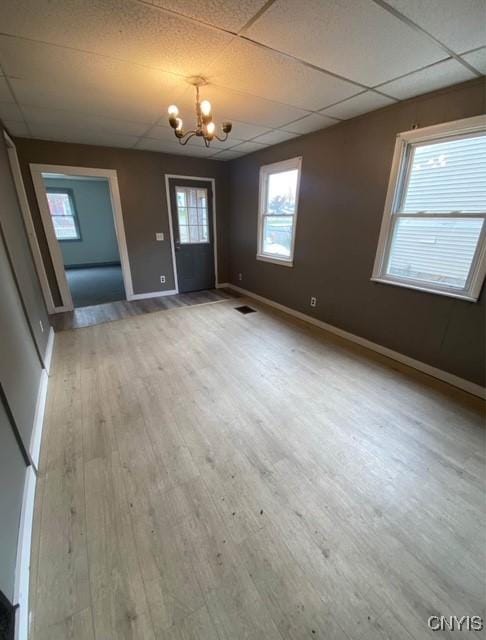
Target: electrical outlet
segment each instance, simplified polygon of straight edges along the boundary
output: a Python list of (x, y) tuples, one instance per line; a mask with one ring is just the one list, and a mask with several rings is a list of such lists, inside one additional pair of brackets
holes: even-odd
[(315, 308), (317, 305), (317, 298), (313, 296), (310, 299), (310, 306)]
[(241, 281), (242, 281), (243, 278), (242, 273), (238, 273), (238, 280)]
[(156, 232), (156, 241), (164, 241), (164, 233), (160, 232)]
[(165, 275), (161, 275), (160, 278), (160, 280), (161, 284), (165, 284), (166, 280)]
[(41, 332), (44, 332), (44, 328), (43, 324), (41, 320), (39, 320), (39, 321)]

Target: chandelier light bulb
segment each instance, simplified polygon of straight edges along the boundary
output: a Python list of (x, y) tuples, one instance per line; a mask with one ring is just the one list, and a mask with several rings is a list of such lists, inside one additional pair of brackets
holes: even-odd
[(210, 137), (211, 137), (214, 135), (215, 131), (215, 126), (214, 122), (209, 122), (206, 127), (207, 132)]
[(176, 128), (175, 126), (176, 131), (182, 131), (183, 126), (183, 122), (181, 118), (179, 117), (177, 117), (176, 120)]
[(211, 111), (211, 103), (207, 100), (203, 100), (200, 105), (202, 116), (206, 116), (210, 115)]
[(169, 116), (174, 117), (174, 118), (178, 116), (179, 112), (178, 107), (175, 105), (170, 105), (168, 108), (168, 112)]

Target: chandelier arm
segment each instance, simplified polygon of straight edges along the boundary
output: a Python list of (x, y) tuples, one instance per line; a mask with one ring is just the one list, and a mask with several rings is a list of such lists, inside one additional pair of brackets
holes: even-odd
[(195, 131), (188, 131), (183, 137), (179, 138), (178, 137), (179, 143), (183, 146), (185, 146), (190, 139), (197, 134), (196, 133)]
[(228, 136), (226, 133), (224, 138), (219, 136), (216, 134), (213, 136), (218, 140), (222, 142), (225, 142), (227, 140)]

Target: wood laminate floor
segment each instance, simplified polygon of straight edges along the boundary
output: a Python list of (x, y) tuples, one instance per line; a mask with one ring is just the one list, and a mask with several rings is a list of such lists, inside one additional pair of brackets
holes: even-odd
[(187, 293), (149, 298), (133, 301), (121, 300), (102, 304), (98, 304), (77, 308), (72, 311), (59, 313), (50, 315), (50, 320), (55, 332), (86, 327), (163, 310), (221, 301), (233, 297), (238, 297), (237, 293), (228, 289), (213, 289)]
[[(243, 299), (154, 313), (57, 335), (50, 383), (36, 504), (31, 573), (32, 640), (296, 640), (307, 639), (418, 640), (456, 635), (429, 631), (426, 620), (433, 615), (484, 615), (485, 547), (485, 433), (480, 400), (256, 303)], [(233, 308), (245, 301), (259, 311), (243, 317)]]

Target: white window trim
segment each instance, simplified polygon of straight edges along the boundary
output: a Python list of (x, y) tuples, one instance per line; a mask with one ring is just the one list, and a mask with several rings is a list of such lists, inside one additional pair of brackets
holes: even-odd
[[(260, 167), (259, 182), (259, 201), (258, 224), (257, 250), (256, 259), (262, 261), (276, 264), (288, 267), (293, 267), (293, 262), (298, 212), (302, 160), (302, 156), (298, 156), (293, 158)], [(263, 252), (263, 219), (266, 201), (268, 178), (270, 174), (292, 170), (297, 168), (298, 172), (296, 190), (296, 199), (295, 212), (293, 216), (293, 228), (290, 257), (288, 258)]]
[[(486, 132), (486, 114), (474, 117), (440, 124), (418, 129), (414, 129), (397, 135), (387, 193), (377, 249), (371, 280), (378, 282), (476, 302), (479, 296), (486, 273), (486, 220), (483, 226), (476, 252), (472, 262), (468, 280), (464, 288), (459, 290), (445, 285), (428, 285), (422, 281), (388, 275), (385, 271), (391, 243), (391, 238), (394, 210), (400, 199), (403, 173), (407, 166), (407, 151), (410, 145), (430, 141), (481, 132)], [(446, 216), (461, 217), (456, 214), (439, 214)], [(471, 214), (464, 217), (475, 217)]]

